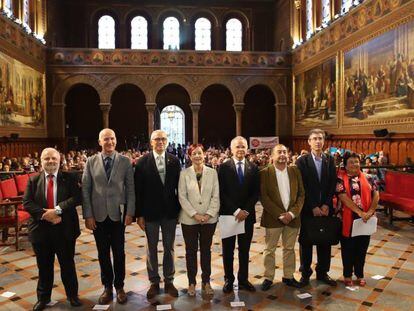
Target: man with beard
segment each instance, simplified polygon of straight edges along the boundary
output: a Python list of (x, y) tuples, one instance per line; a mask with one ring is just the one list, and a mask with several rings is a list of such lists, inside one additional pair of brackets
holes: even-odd
[[(109, 304), (113, 299), (113, 286), (116, 290), (116, 298), (118, 303), (123, 304), (127, 302), (127, 296), (124, 290), (125, 268), (125, 226), (131, 224), (135, 213), (135, 197), (132, 165), (129, 158), (118, 153), (115, 148), (117, 143), (115, 132), (108, 128), (104, 128), (99, 134), (98, 142), (103, 151), (92, 156), (88, 160), (82, 177), (83, 213), (86, 228), (92, 230), (96, 241), (99, 262), (101, 270), (101, 280), (104, 290), (99, 299), (99, 304)], [(113, 257), (113, 266), (111, 260), (111, 249)]]
[(260, 171), (261, 189), (261, 202), (263, 206), (263, 213), (261, 221), (261, 226), (266, 228), (264, 258), (264, 280), (262, 284), (262, 290), (266, 291), (272, 286), (275, 273), (275, 252), (280, 236), (282, 236), (283, 254), (283, 275), (282, 282), (289, 286), (299, 288), (303, 285), (295, 280), (293, 274), (295, 271), (295, 254), (294, 247), (299, 230), (300, 224), (300, 214), (304, 201), (305, 195), (300, 171), (294, 166), (288, 167), (288, 152), (286, 146), (279, 144), (274, 147), (272, 152), (273, 164)]
[[(237, 235), (239, 259), (238, 284), (239, 290), (255, 291), (255, 287), (248, 281), (249, 252), (253, 234), (254, 223), (256, 222), (255, 207), (259, 197), (260, 187), (260, 182), (258, 169), (256, 165), (246, 160), (245, 158), (247, 151), (247, 142), (244, 137), (238, 136), (231, 141), (231, 146), (232, 158), (220, 165), (218, 175), (219, 179), (220, 197), (220, 215), (233, 215), (238, 222), (245, 221), (245, 233)], [(223, 287), (223, 293), (229, 293), (233, 291), (234, 276), (233, 269), (233, 264), (236, 236), (232, 236), (222, 240), (224, 273), (225, 283)]]
[(78, 284), (74, 260), (76, 239), (80, 234), (79, 222), (76, 207), (80, 202), (80, 191), (77, 181), (77, 176), (69, 173), (59, 171), (60, 155), (58, 151), (52, 148), (45, 148), (41, 154), (41, 164), (44, 172), (30, 178), (24, 196), (23, 203), (25, 210), (29, 212), (31, 216), (29, 224), (29, 238), (33, 247), (39, 271), (39, 277), (37, 287), (37, 302), (33, 308), (34, 311), (44, 310), (51, 299), (54, 275), (54, 265), (55, 255), (57, 255), (61, 271), (61, 277), (68, 300), (73, 307), (78, 307), (82, 305), (78, 297)]

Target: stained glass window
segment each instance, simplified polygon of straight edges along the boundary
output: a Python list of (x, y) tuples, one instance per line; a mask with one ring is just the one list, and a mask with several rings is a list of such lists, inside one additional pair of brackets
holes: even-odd
[(131, 24), (131, 49), (148, 49), (148, 24), (146, 19), (142, 16), (137, 16), (132, 19)]
[(98, 48), (101, 49), (115, 49), (115, 22), (114, 18), (108, 15), (104, 15), (99, 19), (98, 24)]
[(211, 50), (211, 22), (206, 18), (198, 18), (195, 23), (195, 50)]
[(227, 21), (226, 26), (226, 51), (242, 51), (242, 24), (239, 19), (233, 18), (232, 18)]
[(306, 0), (306, 37), (308, 40), (311, 36), (313, 32), (313, 14), (312, 1), (314, 0)]
[(161, 118), (161, 129), (167, 133), (168, 138), (168, 142), (179, 144), (185, 144), (185, 115), (183, 111), (180, 107), (173, 105), (169, 105), (171, 106), (167, 106), (162, 110), (160, 120)]
[(181, 47), (179, 47), (180, 43), (180, 25), (178, 19), (174, 17), (168, 17), (164, 20), (163, 27), (163, 48), (166, 50), (177, 50)]

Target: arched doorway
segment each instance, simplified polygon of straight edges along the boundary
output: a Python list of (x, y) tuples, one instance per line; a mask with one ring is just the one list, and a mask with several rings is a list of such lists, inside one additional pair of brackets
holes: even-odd
[(236, 134), (236, 118), (233, 106), (233, 97), (230, 91), (225, 86), (216, 84), (208, 87), (202, 92), (201, 99), (201, 107), (199, 113), (199, 141), (206, 146), (215, 145), (220, 145), (227, 147)]
[[(164, 109), (168, 106), (177, 106), (183, 111), (184, 115), (184, 142), (192, 141), (192, 116), (190, 106), (190, 97), (185, 88), (177, 84), (169, 84), (161, 88), (156, 97), (156, 101), (157, 107), (155, 113), (155, 128), (160, 129), (162, 124), (161, 123), (161, 114)], [(179, 143), (175, 141), (176, 145)], [(171, 143), (175, 142), (170, 140)]]
[(176, 144), (181, 144), (181, 145), (186, 143), (185, 138), (185, 115), (183, 110), (179, 107), (174, 105), (170, 105), (165, 107), (161, 112), (160, 119), (160, 129), (165, 131), (168, 137), (168, 141), (173, 142)]
[(95, 89), (91, 86), (86, 84), (76, 84), (67, 93), (65, 97), (65, 111), (66, 131), (65, 136), (67, 137), (68, 149), (71, 150), (76, 149), (97, 148), (98, 135), (103, 126), (102, 113), (99, 107), (100, 100), (99, 95)]
[(266, 85), (255, 85), (248, 89), (245, 95), (244, 101), (245, 105), (242, 114), (242, 133), (246, 138), (258, 136), (275, 136), (275, 98), (272, 91)]
[(109, 115), (109, 127), (115, 131), (117, 137), (118, 149), (121, 150), (133, 149), (134, 148), (139, 149), (143, 148), (148, 142), (148, 131), (147, 112), (145, 106), (146, 99), (142, 90), (137, 86), (130, 84), (124, 84), (117, 87), (114, 91), (111, 97), (111, 109)]

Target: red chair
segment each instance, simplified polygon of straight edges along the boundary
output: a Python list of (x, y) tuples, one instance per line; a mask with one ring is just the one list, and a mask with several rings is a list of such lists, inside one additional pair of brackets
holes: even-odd
[(20, 175), (15, 175), (14, 177), (17, 189), (17, 191), (19, 195), (23, 195), (26, 189), (28, 181), (29, 181), (29, 175), (27, 174), (24, 174)]
[(22, 202), (23, 198), (23, 195), (19, 195), (18, 192), (16, 184), (14, 178), (10, 178), (2, 181), (0, 181), (0, 188), (2, 192), (3, 196), (3, 199), (7, 199), (11, 201), (19, 202), (19, 210), (23, 211), (24, 209)]

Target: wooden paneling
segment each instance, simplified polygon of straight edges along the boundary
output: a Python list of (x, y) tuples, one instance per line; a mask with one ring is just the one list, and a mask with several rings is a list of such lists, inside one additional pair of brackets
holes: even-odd
[(49, 147), (53, 147), (57, 146), (61, 151), (63, 146), (63, 141), (59, 141), (48, 139), (23, 139), (25, 138), (14, 140), (12, 141), (8, 139), (2, 138), (0, 142), (0, 157), (18, 157), (25, 156), (30, 153), (38, 152), (40, 153), (44, 148)]
[[(400, 165), (405, 164), (407, 156), (414, 160), (414, 134), (401, 134), (391, 138), (386, 139), (380, 138), (376, 138), (373, 136), (336, 136), (334, 138), (330, 139), (325, 142), (325, 148), (332, 147), (339, 147), (348, 149), (358, 153), (371, 154), (382, 150), (388, 158), (390, 163)], [(291, 138), (290, 145), (293, 151), (298, 153), (303, 149), (309, 150), (309, 147), (307, 143), (307, 137), (301, 136), (296, 136)]]

